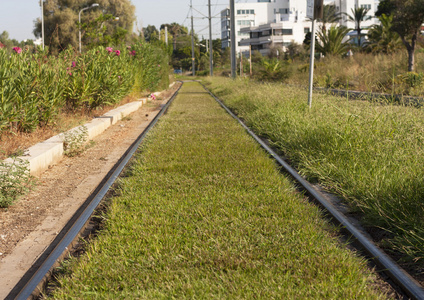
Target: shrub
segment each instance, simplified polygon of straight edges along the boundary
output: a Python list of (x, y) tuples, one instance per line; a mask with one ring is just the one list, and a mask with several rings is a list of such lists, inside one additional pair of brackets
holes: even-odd
[(0, 134), (5, 131), (32, 131), (39, 126), (46, 126), (52, 123), (55, 118), (64, 107), (74, 110), (90, 110), (107, 105), (112, 105), (117, 103), (126, 95), (134, 91), (152, 90), (167, 87), (169, 83), (169, 77), (168, 57), (161, 48), (145, 43), (140, 43), (127, 48), (116, 49), (99, 47), (82, 54), (71, 48), (63, 51), (57, 56), (48, 55), (47, 51), (39, 49), (34, 54), (27, 51), (14, 51), (10, 53), (0, 48)]
[(0, 161), (0, 207), (3, 208), (7, 207), (13, 203), (17, 198), (28, 191), (32, 182), (30, 174), (29, 175), (28, 161), (20, 159), (15, 157), (12, 162)]

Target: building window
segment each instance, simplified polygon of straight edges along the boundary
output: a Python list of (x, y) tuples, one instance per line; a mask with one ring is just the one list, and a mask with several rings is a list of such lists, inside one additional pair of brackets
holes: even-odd
[(245, 26), (249, 26), (254, 23), (252, 22), (254, 21), (248, 20), (237, 20), (237, 25), (242, 26), (240, 25)]
[(228, 9), (224, 10), (221, 12), (221, 17), (226, 17), (230, 15), (230, 10)]
[(359, 7), (366, 9), (371, 10), (371, 4), (363, 4)]
[(289, 9), (287, 8), (279, 8), (278, 10), (274, 8), (274, 14), (287, 14), (289, 13)]
[(254, 15), (255, 13), (255, 11), (251, 9), (246, 9), (248, 10), (237, 10), (237, 14), (240, 15), (245, 15), (250, 14)]
[(291, 29), (284, 29), (283, 27), (282, 32), (282, 34), (285, 35), (293, 35), (293, 30)]
[(306, 34), (310, 32), (310, 28), (309, 27), (305, 27), (304, 30), (304, 34)]

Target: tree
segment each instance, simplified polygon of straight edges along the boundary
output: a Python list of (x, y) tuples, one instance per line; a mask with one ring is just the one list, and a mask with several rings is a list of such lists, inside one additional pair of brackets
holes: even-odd
[(339, 22), (341, 18), (340, 13), (337, 13), (335, 5), (324, 5), (323, 10), (323, 17), (317, 20), (322, 23), (321, 27), (321, 31), (326, 31), (326, 24), (331, 24)]
[(376, 24), (371, 27), (368, 33), (368, 40), (366, 44), (369, 49), (374, 53), (382, 53), (389, 54), (394, 52), (398, 50), (401, 46), (402, 42), (398, 34), (392, 30), (393, 16), (387, 16), (383, 13), (379, 18), (380, 24)]
[(287, 56), (293, 61), (298, 57), (306, 56), (306, 52), (303, 46), (304, 45), (297, 44), (293, 40), (287, 48), (286, 55)]
[(154, 25), (148, 25), (147, 27), (143, 28), (143, 33), (146, 41), (149, 42), (154, 39), (158, 39), (159, 35), (159, 32)]
[(355, 9), (352, 9), (352, 15), (345, 13), (349, 20), (355, 23), (355, 29), (357, 33), (358, 41), (358, 47), (362, 46), (361, 45), (361, 22), (367, 20), (372, 17), (366, 15), (369, 11), (369, 9), (362, 7), (355, 7)]
[(343, 41), (350, 30), (344, 26), (337, 27), (332, 25), (327, 32), (319, 32), (318, 35), (319, 43), (316, 44), (317, 50), (324, 55), (342, 55), (347, 53), (351, 44), (347, 41), (345, 42)]
[[(112, 23), (111, 19), (101, 23), (101, 30), (98, 28), (97, 33), (102, 32), (103, 35), (114, 36), (120, 40), (124, 32), (124, 40), (130, 40), (133, 27), (135, 7), (131, 4), (130, 0), (44, 0), (44, 23), (45, 43), (50, 46), (51, 51), (57, 52), (70, 46), (78, 48), (78, 36), (80, 25), (81, 25), (82, 41), (85, 45), (87, 36), (85, 29), (94, 28), (88, 24), (98, 21), (101, 15), (109, 15), (114, 18), (119, 17), (118, 21)], [(34, 34), (37, 37), (41, 37), (41, 20), (37, 19), (35, 23)], [(92, 3), (98, 3), (100, 6), (86, 10), (81, 13), (81, 24), (78, 23), (78, 15), (82, 8), (90, 7)]]
[(381, 0), (376, 15), (380, 17), (383, 13), (387, 15), (393, 15), (393, 21), (392, 30), (398, 33), (402, 41), (408, 52), (408, 71), (410, 72), (414, 71), (415, 63), (415, 49), (421, 26), (424, 22), (424, 0)]
[(16, 46), (22, 48), (26, 48), (34, 46), (33, 40), (25, 40), (20, 42), (15, 39), (9, 39), (9, 34), (7, 31), (3, 31), (0, 35), (0, 41), (6, 49), (10, 50), (14, 47)]
[(177, 48), (177, 37), (181, 35), (187, 35), (188, 33), (188, 29), (185, 27), (175, 22), (174, 22), (170, 24), (162, 24), (160, 28), (160, 30), (165, 29), (163, 28), (168, 27), (168, 32), (172, 35), (173, 39), (173, 46), (174, 52)]
[(82, 24), (81, 28), (85, 33), (85, 44), (90, 48), (101, 45), (105, 47), (112, 44), (116, 45), (124, 43), (128, 31), (121, 27), (117, 27), (113, 30), (108, 28), (107, 24), (112, 24), (118, 20), (112, 14), (102, 14), (91, 22)]

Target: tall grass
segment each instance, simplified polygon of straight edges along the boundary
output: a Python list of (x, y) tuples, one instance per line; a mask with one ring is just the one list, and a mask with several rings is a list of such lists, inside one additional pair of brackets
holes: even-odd
[[(315, 63), (314, 82), (316, 86), (332, 88), (347, 88), (351, 90), (358, 90), (368, 92), (379, 92), (391, 94), (396, 94), (416, 96), (424, 96), (424, 62), (423, 49), (416, 51), (416, 68), (415, 72), (407, 73), (407, 63), (408, 59), (406, 51), (400, 51), (392, 55), (382, 54), (354, 53), (353, 57), (347, 57), (333, 56), (325, 57)], [(290, 83), (307, 85), (308, 81), (308, 74), (307, 70), (308, 66), (293, 64), (297, 70), (290, 79)]]
[(65, 269), (67, 274), (59, 279), (59, 287), (51, 297), (55, 299), (323, 299), (383, 299), (384, 295), (373, 288), (373, 277), (367, 272), (363, 261), (338, 244), (332, 237), (318, 209), (302, 200), (302, 196), (295, 192), (290, 182), (280, 174), (274, 164), (237, 122), (231, 119), (198, 83), (187, 83), (148, 139), (127, 175), (120, 183), (120, 196), (112, 199), (110, 210), (105, 217), (105, 229), (89, 246), (86, 254)]
[(424, 168), (424, 114), (422, 110), (410, 107), (376, 105), (365, 101), (349, 101), (345, 98), (340, 98), (324, 95), (315, 95), (312, 109), (308, 109), (306, 91), (274, 84), (261, 84), (246, 80), (231, 81), (219, 78), (210, 79), (210, 88), (258, 133), (269, 138), (274, 146), (281, 150), (292, 162), (302, 174), (312, 181), (319, 182), (329, 190), (345, 197), (355, 210), (362, 212), (363, 223), (368, 226), (381, 228), (387, 232), (381, 243), (405, 254), (412, 261), (424, 264)]

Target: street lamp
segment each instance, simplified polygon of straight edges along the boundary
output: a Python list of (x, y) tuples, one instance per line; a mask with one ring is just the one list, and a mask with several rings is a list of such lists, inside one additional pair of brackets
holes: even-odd
[(79, 51), (81, 54), (81, 13), (85, 10), (92, 8), (97, 7), (100, 5), (96, 3), (93, 3), (91, 6), (87, 7), (84, 8), (79, 11)]

